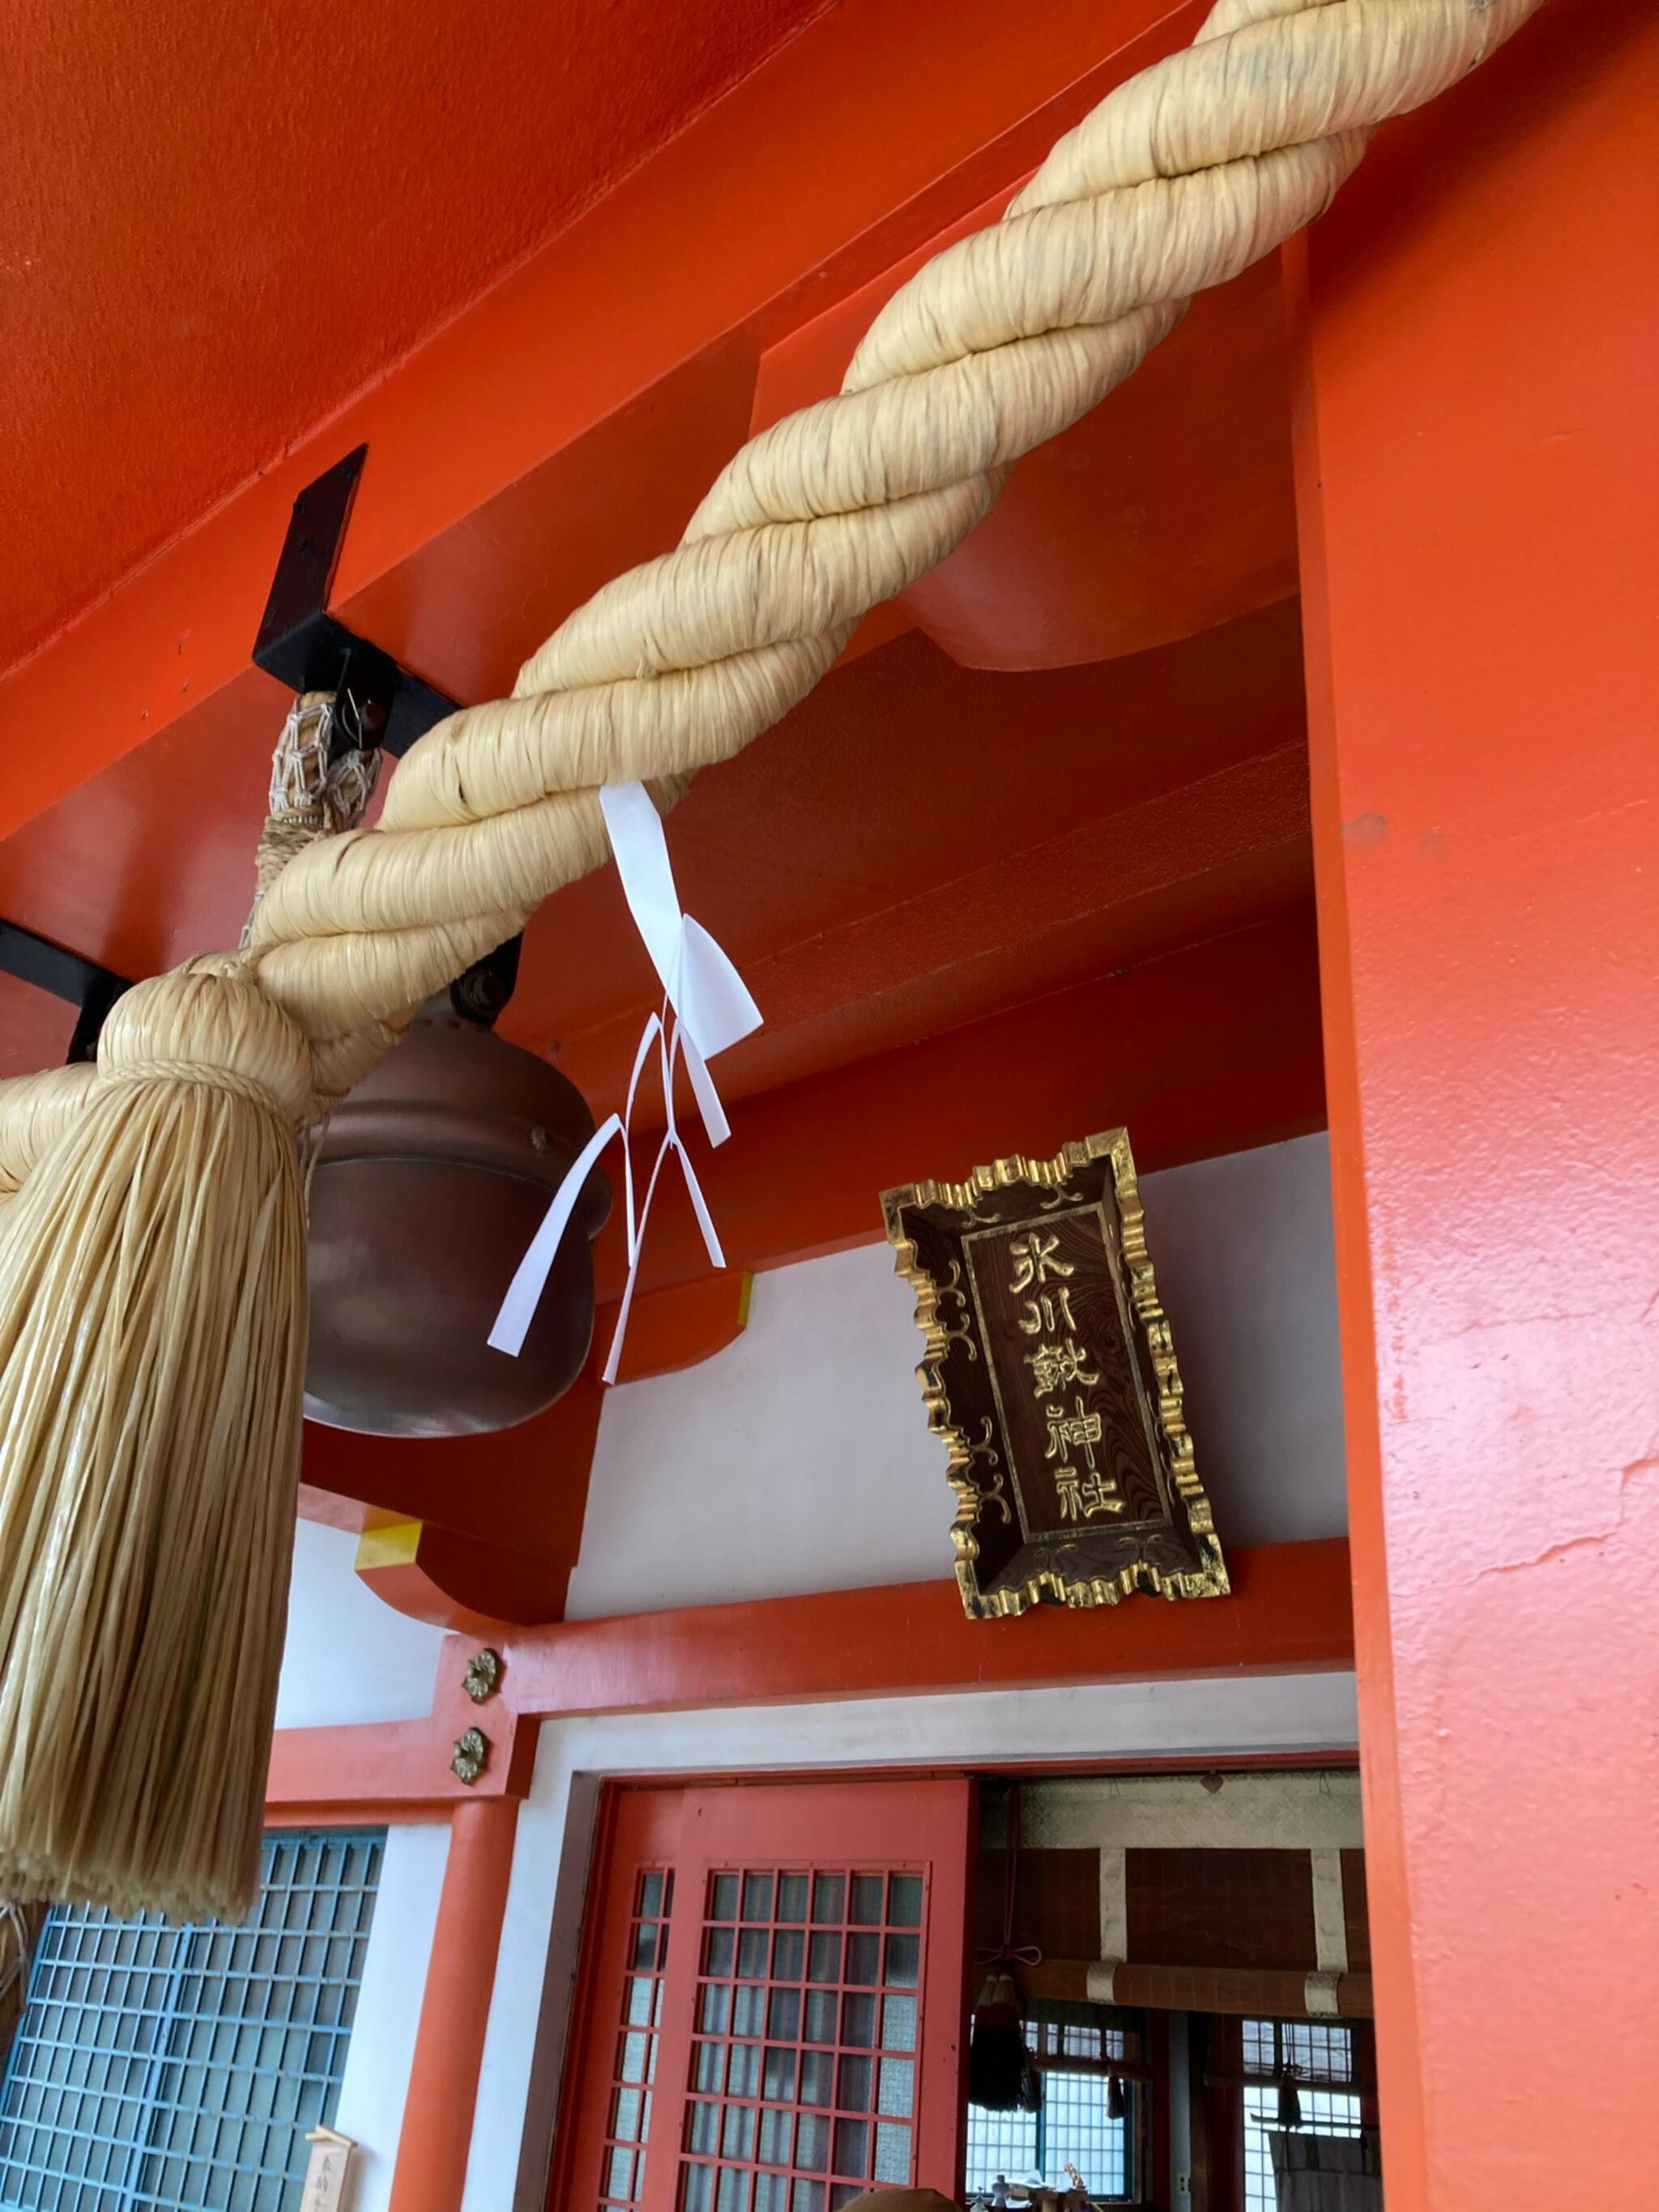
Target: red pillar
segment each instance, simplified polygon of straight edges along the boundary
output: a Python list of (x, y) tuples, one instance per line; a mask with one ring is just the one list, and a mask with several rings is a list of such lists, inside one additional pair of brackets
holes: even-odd
[(392, 2184), (390, 2212), (459, 2212), (464, 2189), (476, 2099), (514, 1850), (518, 1799), (495, 1796), (459, 1804), (453, 1814), (450, 1846), (432, 1945)]
[(1389, 132), (1288, 269), (1299, 366), (1296, 420), (1325, 1014), (1349, 1435), (1353, 1569), (1385, 2156), (1390, 2212), (1500, 2212), (1652, 2203), (1659, 1992), (1659, 335), (1654, 319), (1659, 16), (1648, 0), (1563, 0), (1469, 83)]

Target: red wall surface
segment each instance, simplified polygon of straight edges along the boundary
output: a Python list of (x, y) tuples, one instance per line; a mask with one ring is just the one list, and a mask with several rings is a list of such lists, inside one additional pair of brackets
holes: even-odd
[(1659, 2056), (1659, 1407), (1652, 1327), (1659, 1308), (1659, 662), (1654, 629), (1659, 428), (1654, 401), (1659, 12), (1638, 0), (1551, 8), (1474, 82), (1383, 137), (1300, 259), (1298, 453), (1327, 1048), (1348, 1404), (1356, 1624), (1389, 2212), (1650, 2204)]

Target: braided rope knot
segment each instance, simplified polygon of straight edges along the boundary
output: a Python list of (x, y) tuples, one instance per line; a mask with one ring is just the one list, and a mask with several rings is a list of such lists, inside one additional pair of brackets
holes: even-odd
[(180, 1059), (137, 1061), (112, 1069), (104, 1079), (108, 1085), (179, 1084), (216, 1091), (253, 1105), (280, 1121), (285, 1128), (291, 1127), (295, 1118), (281, 1100), (259, 1082), (233, 1069), (209, 1066)]
[(313, 1084), (312, 1058), (304, 1037), (283, 1012), (270, 1001), (237, 956), (211, 956), (137, 985), (118, 1001), (100, 1032), (96, 1088), (169, 1083), (209, 1089), (255, 1105), (293, 1131), (311, 1115)]

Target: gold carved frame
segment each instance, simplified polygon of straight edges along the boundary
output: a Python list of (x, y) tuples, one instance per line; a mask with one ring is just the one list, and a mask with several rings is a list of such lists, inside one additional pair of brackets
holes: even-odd
[[(1034, 1160), (1018, 1154), (975, 1170), (963, 1183), (924, 1182), (883, 1193), (884, 1218), (899, 1273), (913, 1288), (927, 1351), (917, 1369), (929, 1426), (948, 1446), (947, 1478), (957, 1498), (951, 1534), (957, 1583), (970, 1618), (1017, 1615), (1045, 1600), (1075, 1607), (1113, 1605), (1139, 1589), (1172, 1599), (1224, 1596), (1231, 1585), (1183, 1417), (1182, 1381), (1146, 1245), (1143, 1212), (1127, 1133), (1122, 1127), (1067, 1144), (1053, 1159)], [(1090, 1202), (1077, 1186), (1079, 1174), (1104, 1161), (1117, 1226), (1117, 1258), (1106, 1242), (1138, 1374), (1150, 1373), (1152, 1387), (1139, 1393), (1149, 1440), (1157, 1452), (1170, 1516), (1152, 1541), (1142, 1540), (1104, 1569), (1079, 1563), (1082, 1547), (1043, 1536), (1027, 1542), (995, 1589), (980, 1586), (981, 1520), (994, 1512), (1015, 1525), (997, 1423), (982, 1413), (969, 1425), (954, 1413), (946, 1375), (953, 1361), (990, 1362), (972, 1289), (954, 1261), (941, 1281), (921, 1262), (905, 1218), (920, 1208), (945, 1209), (969, 1223), (1006, 1227), (1024, 1218), (1005, 1210), (1024, 1186), (1031, 1191), (1034, 1217), (1070, 1201)], [(1120, 1532), (1127, 1539), (1152, 1525), (1142, 1522)]]

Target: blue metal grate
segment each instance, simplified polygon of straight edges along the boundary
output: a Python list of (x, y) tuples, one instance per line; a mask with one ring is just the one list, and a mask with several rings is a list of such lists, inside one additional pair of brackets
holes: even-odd
[(0, 2101), (0, 2212), (284, 2212), (306, 2165), (305, 2130), (332, 2118), (372, 1922), (384, 1842), (384, 1831), (267, 1837), (259, 1898), (246, 1924), (171, 1924), (155, 1914), (124, 1921), (99, 1908), (54, 1907), (36, 1948), (26, 2010), (10, 2054)]

